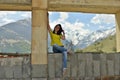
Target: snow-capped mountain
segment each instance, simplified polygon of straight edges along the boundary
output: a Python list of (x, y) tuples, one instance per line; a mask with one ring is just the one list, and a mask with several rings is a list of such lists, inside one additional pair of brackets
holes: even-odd
[(89, 31), (85, 31), (77, 30), (72, 30), (66, 29), (66, 39), (70, 42), (71, 42), (75, 45), (77, 45), (79, 42), (81, 40), (88, 36), (90, 33)]
[(114, 35), (116, 31), (115, 27), (112, 27), (114, 28), (103, 30), (98, 30), (94, 32), (93, 32), (87, 36), (80, 40), (79, 41), (79, 42), (76, 46), (76, 48), (80, 48), (81, 49), (86, 47), (97, 41), (101, 40), (109, 36), (110, 36)]
[[(68, 47), (75, 50), (74, 51), (78, 50), (76, 49), (82, 49), (92, 44), (97, 41), (99, 41), (109, 36), (110, 36), (114, 35), (116, 31), (115, 27), (114, 26), (113, 28), (104, 30), (98, 30), (94, 32), (90, 33), (86, 33), (86, 35), (82, 35), (79, 31), (72, 32), (72, 35), (70, 31), (65, 31), (68, 33), (65, 35), (70, 36), (71, 36), (71, 38), (69, 37), (64, 41), (63, 41), (66, 47), (68, 48)], [(49, 50), (47, 50), (51, 52), (52, 51), (50, 45), (49, 46), (50, 42), (50, 36), (48, 36), (48, 46)], [(73, 41), (77, 43), (75, 45), (73, 42)]]

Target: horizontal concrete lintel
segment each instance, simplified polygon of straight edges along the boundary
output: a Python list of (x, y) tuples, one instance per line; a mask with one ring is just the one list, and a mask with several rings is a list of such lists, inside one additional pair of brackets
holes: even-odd
[(0, 4), (31, 4), (32, 2), (32, 0), (0, 0)]

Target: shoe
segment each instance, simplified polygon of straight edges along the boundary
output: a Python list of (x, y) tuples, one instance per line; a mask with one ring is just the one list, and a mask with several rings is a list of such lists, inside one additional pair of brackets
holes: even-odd
[(63, 68), (63, 75), (64, 77), (67, 73), (67, 68)]
[(70, 55), (74, 53), (72, 50), (68, 50), (67, 53), (68, 54)]

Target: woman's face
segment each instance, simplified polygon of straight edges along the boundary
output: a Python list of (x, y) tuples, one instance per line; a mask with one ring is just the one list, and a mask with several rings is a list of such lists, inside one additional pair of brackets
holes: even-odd
[(60, 28), (60, 26), (56, 26), (55, 29), (56, 32), (58, 32)]

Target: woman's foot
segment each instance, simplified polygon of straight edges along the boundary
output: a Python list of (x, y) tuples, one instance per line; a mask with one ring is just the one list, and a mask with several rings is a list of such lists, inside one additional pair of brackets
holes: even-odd
[(63, 68), (63, 75), (64, 77), (67, 73), (67, 68)]
[(74, 53), (73, 52), (72, 50), (68, 50), (67, 53), (68, 54), (70, 55)]

